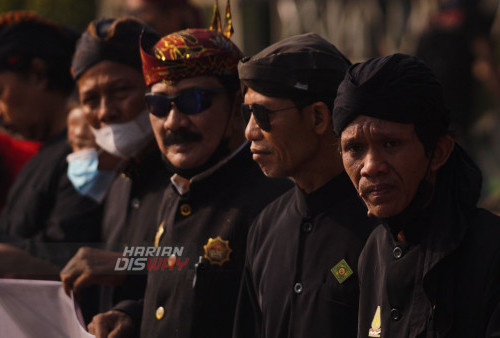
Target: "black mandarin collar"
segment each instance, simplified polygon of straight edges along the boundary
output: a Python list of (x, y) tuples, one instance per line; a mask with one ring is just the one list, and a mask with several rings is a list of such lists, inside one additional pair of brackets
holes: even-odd
[(158, 147), (155, 145), (144, 152), (140, 158), (131, 159), (126, 163), (125, 168), (121, 171), (124, 175), (133, 180), (138, 179), (143, 179), (151, 175), (152, 171), (164, 171), (166, 176), (166, 177), (170, 177), (172, 174), (163, 164), (161, 157), (161, 153)]
[(352, 195), (352, 191), (354, 188), (348, 176), (344, 170), (342, 173), (338, 175), (316, 190), (309, 194), (307, 194), (296, 185), (295, 189), (298, 209), (304, 218), (312, 218), (324, 211), (331, 206), (346, 198), (347, 195)]
[(246, 143), (233, 157), (219, 167), (213, 172), (199, 180), (194, 180), (190, 185), (189, 194), (200, 195), (207, 193), (212, 194), (216, 193), (226, 186), (234, 184), (234, 180), (240, 180), (244, 172), (255, 170), (256, 174), (262, 175), (261, 171), (257, 168), (257, 164), (253, 161), (250, 150), (250, 144)]

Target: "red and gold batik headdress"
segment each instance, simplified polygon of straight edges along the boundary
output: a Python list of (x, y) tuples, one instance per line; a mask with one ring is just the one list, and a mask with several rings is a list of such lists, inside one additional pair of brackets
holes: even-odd
[(214, 12), (210, 29), (187, 29), (167, 35), (161, 39), (152, 47), (145, 46), (146, 41), (141, 41), (141, 54), (143, 73), (146, 85), (162, 81), (172, 83), (190, 77), (209, 75), (220, 76), (237, 74), (237, 65), (242, 56), (241, 52), (238, 48), (230, 39), (233, 33), (232, 21), (229, 0), (227, 1), (224, 30), (222, 30), (221, 19), (219, 13), (217, 0), (214, 2)]

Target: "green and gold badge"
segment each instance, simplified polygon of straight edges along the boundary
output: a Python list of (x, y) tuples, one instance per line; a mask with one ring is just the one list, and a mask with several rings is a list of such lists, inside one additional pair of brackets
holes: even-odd
[(339, 283), (341, 284), (353, 274), (353, 272), (349, 265), (347, 263), (345, 259), (343, 259), (335, 265), (331, 270), (332, 273)]

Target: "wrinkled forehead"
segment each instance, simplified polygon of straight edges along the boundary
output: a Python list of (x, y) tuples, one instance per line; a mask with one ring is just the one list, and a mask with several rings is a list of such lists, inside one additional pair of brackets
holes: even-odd
[(360, 115), (349, 124), (343, 131), (341, 135), (342, 140), (363, 136), (387, 138), (387, 137), (406, 136), (414, 135), (415, 131), (414, 124), (410, 123), (400, 123), (368, 116), (364, 115)]

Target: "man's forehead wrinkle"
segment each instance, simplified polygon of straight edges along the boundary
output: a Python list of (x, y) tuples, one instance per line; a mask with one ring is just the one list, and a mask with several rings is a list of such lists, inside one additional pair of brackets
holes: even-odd
[[(354, 122), (351, 134), (359, 136), (362, 135), (369, 135), (373, 137), (382, 138), (388, 138), (402, 136), (402, 134), (406, 134), (406, 128), (398, 128), (394, 126), (392, 122), (379, 119), (374, 119), (366, 118), (362, 117)], [(415, 131), (413, 126), (411, 134), (411, 138), (412, 137), (416, 136)], [(406, 126), (406, 124), (402, 124), (401, 127)]]

